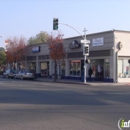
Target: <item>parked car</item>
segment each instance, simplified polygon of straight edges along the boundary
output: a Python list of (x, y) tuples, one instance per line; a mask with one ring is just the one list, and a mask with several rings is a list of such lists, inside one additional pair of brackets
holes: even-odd
[(20, 70), (15, 76), (16, 80), (17, 78), (24, 79), (35, 79), (35, 75), (32, 73), (26, 70)]
[(3, 74), (3, 78), (7, 77), (8, 78), (14, 78), (17, 73), (17, 70), (14, 70), (9, 69), (5, 70), (5, 72)]

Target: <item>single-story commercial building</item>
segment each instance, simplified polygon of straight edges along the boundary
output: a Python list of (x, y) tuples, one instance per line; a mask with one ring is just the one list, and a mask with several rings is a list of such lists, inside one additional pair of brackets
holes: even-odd
[[(87, 66), (87, 77), (85, 78), (88, 78), (88, 68), (91, 67), (93, 71), (92, 80), (94, 81), (115, 82), (130, 82), (130, 65), (128, 62), (130, 58), (130, 31), (112, 30), (108, 31), (90, 34), (86, 35), (87, 40), (90, 40), (89, 47), (89, 56), (86, 57), (90, 59), (90, 63)], [(66, 51), (66, 58), (62, 61), (58, 63), (58, 67), (57, 72), (60, 76), (61, 74), (63, 79), (83, 79), (84, 67), (83, 42), (82, 44), (80, 41), (84, 39), (80, 36), (75, 37), (67, 38), (63, 39), (63, 44)], [(54, 64), (53, 60), (50, 59), (48, 45), (45, 43), (41, 44), (37, 44), (29, 46), (29, 50), (26, 58), (25, 59), (25, 68), (28, 70), (35, 71), (38, 75), (50, 77), (54, 72)]]

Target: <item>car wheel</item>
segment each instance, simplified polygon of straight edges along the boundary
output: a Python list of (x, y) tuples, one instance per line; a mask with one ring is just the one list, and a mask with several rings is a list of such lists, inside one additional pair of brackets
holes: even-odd
[(4, 78), (5, 78), (4, 74), (3, 77)]
[(7, 78), (9, 78), (9, 75), (7, 75)]
[(21, 76), (21, 80), (23, 80), (23, 76)]

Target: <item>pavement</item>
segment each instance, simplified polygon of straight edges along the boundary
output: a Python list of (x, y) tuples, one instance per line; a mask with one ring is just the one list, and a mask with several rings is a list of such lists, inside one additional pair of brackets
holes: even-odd
[[(130, 83), (118, 83), (106, 82), (96, 81), (88, 82), (88, 80), (85, 84), (83, 81), (79, 80), (64, 79), (57, 79), (55, 82), (54, 79), (45, 77), (40, 77), (36, 79), (36, 81), (43, 82), (57, 83), (72, 84), (88, 85), (93, 86), (117, 86), (122, 85), (127, 86), (125, 85), (130, 86)], [(0, 75), (0, 78), (2, 78), (2, 75)]]
[(40, 77), (42, 78), (37, 78), (37, 81), (46, 82), (60, 83), (73, 84), (87, 85), (94, 86), (111, 86), (115, 85), (113, 86), (126, 85), (130, 85), (130, 83), (118, 83), (104, 82), (100, 82), (96, 81), (88, 82), (84, 83), (84, 82), (80, 80), (76, 80), (64, 79), (57, 79), (57, 81), (53, 81), (55, 80), (51, 78)]

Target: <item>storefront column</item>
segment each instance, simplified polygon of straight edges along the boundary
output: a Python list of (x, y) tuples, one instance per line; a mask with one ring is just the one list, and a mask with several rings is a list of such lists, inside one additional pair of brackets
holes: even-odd
[(11, 64), (8, 63), (7, 65), (7, 69), (12, 69), (12, 68)]
[(65, 59), (65, 76), (70, 76), (70, 63), (68, 59)]
[(90, 64), (88, 63), (86, 67), (86, 77), (90, 77), (88, 75), (88, 71), (90, 67), (92, 68)]
[(53, 73), (53, 63), (51, 59), (49, 61), (49, 75), (51, 76)]
[(111, 55), (110, 60), (110, 77), (109, 78), (114, 80), (114, 74), (115, 72), (114, 73), (115, 69), (114, 71), (115, 67), (113, 67), (113, 57)]
[(36, 74), (39, 74), (40, 72), (40, 64), (38, 58), (38, 56), (36, 56)]
[(29, 65), (27, 61), (27, 57), (25, 57), (25, 69), (28, 70), (29, 70)]

